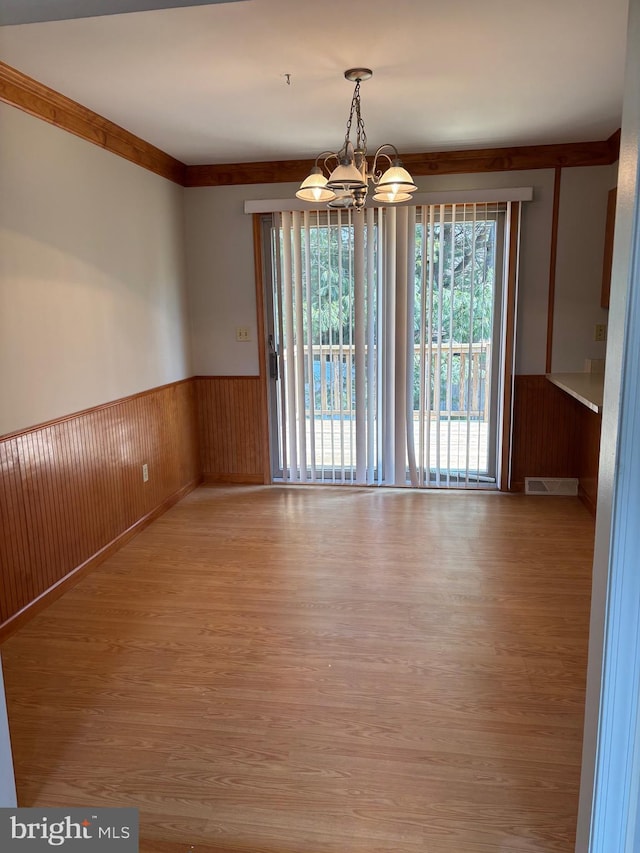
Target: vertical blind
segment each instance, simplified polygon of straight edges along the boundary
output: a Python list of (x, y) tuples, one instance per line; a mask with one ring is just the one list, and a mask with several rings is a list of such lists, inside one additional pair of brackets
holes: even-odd
[(272, 231), (273, 327), (281, 367), (276, 399), (279, 469), (283, 479), (290, 482), (321, 482), (405, 486), (470, 486), (495, 479), (495, 406), (501, 326), (502, 277), (504, 269), (504, 226), (508, 221), (510, 204), (476, 203), (366, 209), (360, 213), (348, 211), (293, 211), (274, 214)]

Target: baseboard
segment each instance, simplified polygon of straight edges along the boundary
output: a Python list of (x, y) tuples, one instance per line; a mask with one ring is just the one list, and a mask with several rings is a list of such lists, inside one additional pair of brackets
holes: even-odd
[(163, 514), (202, 482), (202, 478), (198, 477), (175, 492), (84, 562), (76, 567), (23, 608), (0, 625), (0, 642), (4, 641), (12, 634), (78, 582), (91, 571), (119, 550), (139, 532)]
[(203, 480), (204, 484), (235, 484), (258, 485), (265, 485), (264, 475), (253, 473), (234, 473), (214, 474), (208, 473), (203, 475)]

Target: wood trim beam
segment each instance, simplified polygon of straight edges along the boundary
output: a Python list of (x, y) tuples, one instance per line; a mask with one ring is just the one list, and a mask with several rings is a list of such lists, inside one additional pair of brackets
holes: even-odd
[(548, 302), (546, 350), (546, 360), (545, 373), (550, 373), (552, 369), (552, 357), (555, 299), (556, 270), (558, 237), (559, 209), (562, 169), (558, 167), (555, 171), (551, 237)]
[(186, 168), (185, 164), (98, 114), (6, 64), (0, 61), (0, 100), (113, 153), (180, 185), (184, 185)]
[[(613, 135), (608, 141), (591, 142), (423, 153), (403, 154), (402, 159), (404, 164), (414, 176), (420, 176), (539, 169), (580, 166), (609, 165), (618, 158)], [(190, 166), (186, 167), (186, 187), (196, 187), (267, 183), (300, 182), (313, 166), (314, 160), (288, 160), (279, 161)]]
[(610, 152), (611, 162), (612, 163), (616, 162), (619, 158), (620, 148), (621, 133), (621, 129), (619, 128), (608, 138), (607, 143)]
[[(84, 139), (178, 184), (188, 187), (197, 187), (267, 183), (300, 182), (310, 169), (314, 161), (304, 159), (226, 164), (195, 165), (189, 166), (86, 107), (0, 61), (0, 100)], [(402, 161), (415, 176), (438, 175), (600, 165), (609, 165), (619, 157), (620, 129), (604, 141), (405, 154)]]

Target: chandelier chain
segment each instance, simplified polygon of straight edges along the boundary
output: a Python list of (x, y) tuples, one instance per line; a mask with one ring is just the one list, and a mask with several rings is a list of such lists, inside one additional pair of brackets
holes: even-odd
[(356, 149), (363, 150), (366, 154), (366, 144), (367, 140), (365, 128), (361, 113), (360, 90), (360, 82), (359, 78), (356, 83), (350, 109), (349, 118), (347, 124), (345, 137), (344, 150), (346, 151), (350, 139), (354, 113), (356, 118)]

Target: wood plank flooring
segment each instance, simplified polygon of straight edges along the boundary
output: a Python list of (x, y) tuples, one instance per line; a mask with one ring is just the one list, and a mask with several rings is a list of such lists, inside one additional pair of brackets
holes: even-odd
[(143, 853), (369, 853), (567, 853), (573, 850), (580, 766), (593, 530), (592, 518), (578, 499), (309, 487), (209, 487), (196, 490), (6, 642), (2, 649), (21, 806), (138, 806)]

